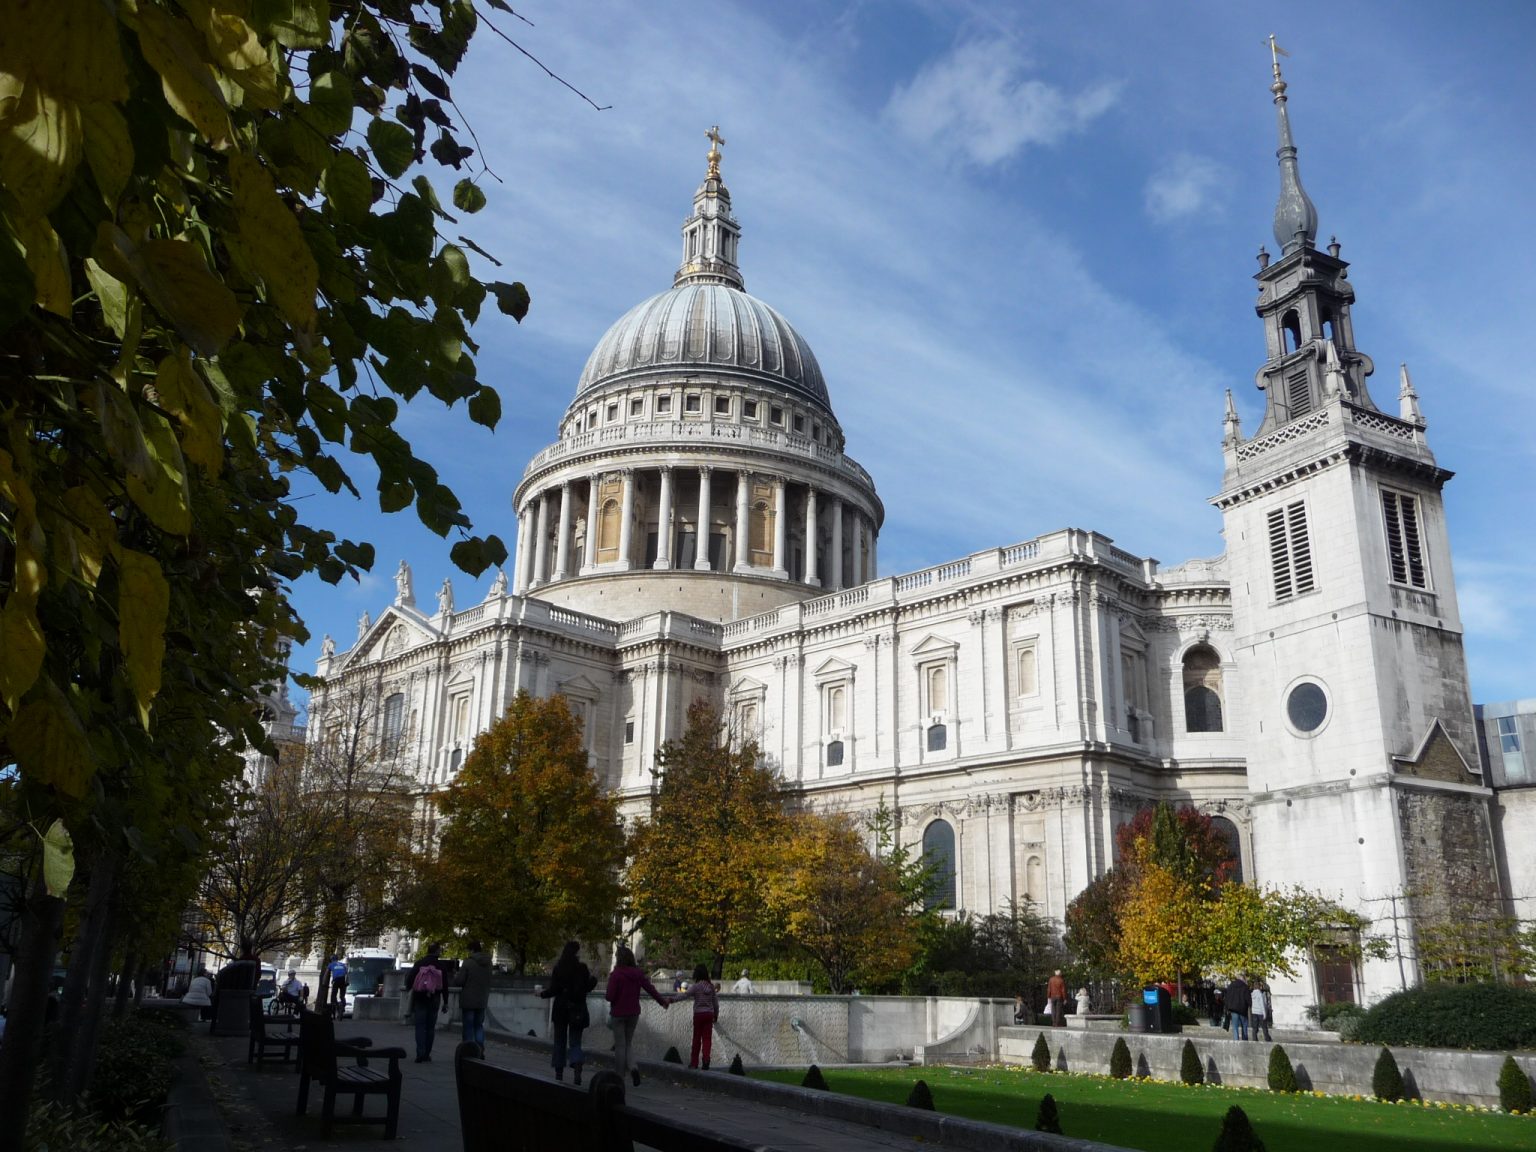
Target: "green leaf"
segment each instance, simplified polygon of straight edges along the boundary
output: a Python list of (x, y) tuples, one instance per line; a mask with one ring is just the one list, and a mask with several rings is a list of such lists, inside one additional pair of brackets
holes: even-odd
[(354, 103), (350, 80), (340, 71), (329, 71), (316, 78), (311, 84), (309, 101), (302, 114), (302, 119), (324, 136), (337, 136), (346, 133), (351, 125)]
[(321, 180), (321, 186), (327, 201), (337, 218), (351, 224), (360, 224), (367, 219), (371, 211), (373, 196), (372, 181), (365, 164), (351, 151), (341, 151), (334, 156)]
[(185, 456), (201, 467), (206, 475), (213, 477), (218, 475), (223, 463), (222, 413), (211, 397), (201, 377), (194, 371), (188, 350), (182, 347), (177, 353), (163, 359), (157, 368), (156, 385), (162, 407), (176, 417), (182, 431), (182, 445)]
[(25, 215), (40, 216), (49, 213), (65, 194), (80, 158), (82, 135), (78, 106), (70, 102), (61, 101), (42, 91), (35, 82), (28, 85), (0, 123), (0, 181), (15, 197)]
[(374, 118), (367, 131), (368, 143), (378, 164), (390, 178), (398, 178), (411, 166), (415, 157), (414, 139), (411, 132), (402, 125), (380, 118)]
[(401, 261), (413, 262), (426, 261), (431, 257), (435, 238), (435, 231), (432, 212), (425, 201), (416, 195), (408, 193), (400, 197), (395, 210), (380, 217), (378, 229), (380, 239), (392, 254)]
[(30, 312), (35, 298), (35, 285), (21, 246), (4, 215), (0, 213), (0, 334)]
[(106, 103), (92, 103), (82, 107), (81, 112), (85, 157), (108, 208), (115, 206), (132, 172), (134, 152), (126, 121), (117, 106)]
[(434, 214), (452, 222), (457, 223), (455, 218), (446, 213), (441, 204), (429, 179), (423, 174), (418, 174), (412, 181), (412, 186)]
[(45, 886), (48, 895), (59, 898), (65, 896), (75, 871), (74, 847), (72, 839), (62, 819), (56, 819), (42, 838), (43, 869)]
[(24, 776), (77, 798), (85, 795), (93, 767), (90, 743), (83, 726), (61, 693), (53, 687), (49, 692), (24, 704), (9, 730), (9, 745)]
[(150, 556), (124, 547), (119, 558), (119, 641), (124, 657), (124, 665), (137, 704), (142, 725), (148, 731), (150, 707), (161, 686), (161, 672), (165, 654), (165, 630), (171, 591), (158, 562)]
[(130, 473), (126, 478), (126, 487), (131, 498), (161, 531), (176, 535), (186, 535), (191, 529), (190, 506), (190, 493), (185, 466), (176, 436), (168, 421), (157, 412), (145, 409), (139, 418), (144, 434), (144, 443), (153, 462), (148, 481), (143, 481)]
[(277, 194), (272, 179), (260, 163), (243, 153), (235, 153), (229, 162), (235, 208), (246, 252), (265, 283), (268, 297), (295, 326), (306, 331), (313, 327), (316, 313), (315, 297), (318, 289), (318, 269), (293, 212)]
[(96, 294), (105, 320), (118, 339), (124, 337), (128, 299), (128, 289), (122, 282), (109, 274), (93, 259), (87, 257), (84, 262), (87, 278)]
[(154, 306), (200, 356), (213, 356), (233, 335), (239, 323), (239, 308), (233, 293), (209, 271), (201, 249), (186, 240), (154, 239), (134, 247), (126, 232), (110, 223), (101, 224), (94, 255), (104, 268), (120, 278), (131, 274)]
[(252, 6), (252, 23), (257, 29), (270, 32), (284, 47), (292, 49), (323, 48), (328, 42), (328, 22), (329, 6), (326, 0), (255, 0)]
[(173, 16), (166, 10), (149, 4), (139, 4), (132, 12), (131, 21), (135, 24), (144, 58), (159, 75), (166, 100), (177, 114), (196, 128), (209, 143), (221, 148), (227, 141), (231, 132), (227, 100), (212, 69), (199, 53), (198, 42), (202, 39), (189, 24)]
[(484, 193), (475, 182), (466, 178), (458, 181), (455, 186), (453, 194), (453, 201), (456, 207), (465, 212), (471, 214), (477, 213), (486, 206), (487, 199)]
[(488, 386), (482, 386), (476, 394), (469, 398), (467, 405), (470, 417), (474, 422), (487, 428), (494, 429), (501, 418), (502, 410), (501, 401), (496, 391)]
[(499, 310), (520, 322), (528, 313), (531, 301), (526, 287), (520, 282), (509, 283), (501, 282), (492, 282), (487, 287), (495, 294)]

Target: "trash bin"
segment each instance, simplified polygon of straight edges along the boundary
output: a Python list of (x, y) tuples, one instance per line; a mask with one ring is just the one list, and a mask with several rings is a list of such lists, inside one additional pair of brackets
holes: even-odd
[(1143, 1005), (1148, 1014), (1148, 1025), (1145, 1030), (1150, 1033), (1171, 1034), (1181, 1032), (1181, 1026), (1174, 1016), (1171, 997), (1166, 988), (1159, 986), (1148, 986), (1143, 989)]
[(1128, 1031), (1132, 1033), (1145, 1033), (1150, 1031), (1150, 1011), (1145, 1003), (1132, 1003), (1127, 1009)]
[(213, 1035), (240, 1036), (249, 1034), (249, 1003), (259, 978), (259, 965), (256, 961), (240, 960), (227, 965), (215, 977), (215, 1008), (211, 1031)]

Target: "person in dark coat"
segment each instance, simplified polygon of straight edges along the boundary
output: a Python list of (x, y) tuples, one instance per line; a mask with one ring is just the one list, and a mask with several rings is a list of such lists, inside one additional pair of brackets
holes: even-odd
[[(440, 1008), (445, 1015), (448, 1011), (446, 992), (448, 974), (441, 959), (441, 944), (434, 942), (429, 945), (427, 953), (414, 964), (407, 976), (406, 986), (410, 991), (410, 1001), (415, 1029), (416, 1063), (430, 1062), (436, 1026), (435, 1017)], [(429, 968), (437, 970), (435, 976), (422, 977), (422, 972)]]
[(590, 1023), (587, 996), (595, 988), (596, 978), (579, 958), (580, 943), (573, 940), (566, 943), (552, 971), (549, 984), (538, 994), (543, 998), (552, 1000), (551, 1021), (553, 1036), (552, 1062), (556, 1079), (563, 1080), (563, 1069), (569, 1062), (575, 1084), (581, 1085), (584, 1055), (581, 1045), (582, 1032)]
[(1230, 1026), (1234, 1039), (1245, 1040), (1249, 1039), (1249, 1029), (1250, 993), (1249, 986), (1242, 975), (1237, 975), (1228, 985), (1224, 991), (1223, 999), (1225, 1010), (1230, 1014)]
[(463, 1040), (477, 1043), (484, 1051), (485, 1037), (485, 1020), (489, 994), (491, 971), (491, 956), (483, 950), (480, 940), (470, 942), (470, 955), (455, 977), (455, 981), (461, 988), (460, 1002)]

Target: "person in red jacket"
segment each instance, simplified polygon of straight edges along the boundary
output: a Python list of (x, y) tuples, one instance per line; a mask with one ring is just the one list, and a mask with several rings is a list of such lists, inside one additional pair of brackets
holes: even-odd
[(1057, 969), (1047, 983), (1047, 1005), (1051, 1020), (1051, 1027), (1063, 1027), (1065, 1023), (1065, 1008), (1067, 996), (1067, 986), (1061, 970)]
[(610, 1004), (610, 1017), (614, 1038), (614, 1058), (616, 1070), (622, 1077), (627, 1070), (634, 1086), (639, 1087), (641, 1077), (638, 1068), (632, 1066), (631, 1045), (640, 1014), (640, 993), (642, 989), (665, 1009), (670, 1002), (658, 992), (637, 964), (632, 949), (620, 944), (616, 949), (615, 966), (609, 977), (604, 996)]

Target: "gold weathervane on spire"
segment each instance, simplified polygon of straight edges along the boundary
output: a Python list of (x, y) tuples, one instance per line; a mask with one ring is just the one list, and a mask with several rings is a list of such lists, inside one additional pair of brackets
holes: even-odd
[(1269, 34), (1267, 42), (1271, 51), (1273, 72), (1276, 83), (1283, 83), (1279, 61), (1280, 56), (1289, 57), (1289, 53), (1277, 44), (1275, 34)]
[(719, 148), (727, 142), (720, 134), (718, 125), (712, 125), (705, 135), (712, 143), (711, 149), (707, 155), (708, 165), (707, 179), (720, 179), (719, 165), (722, 155)]

